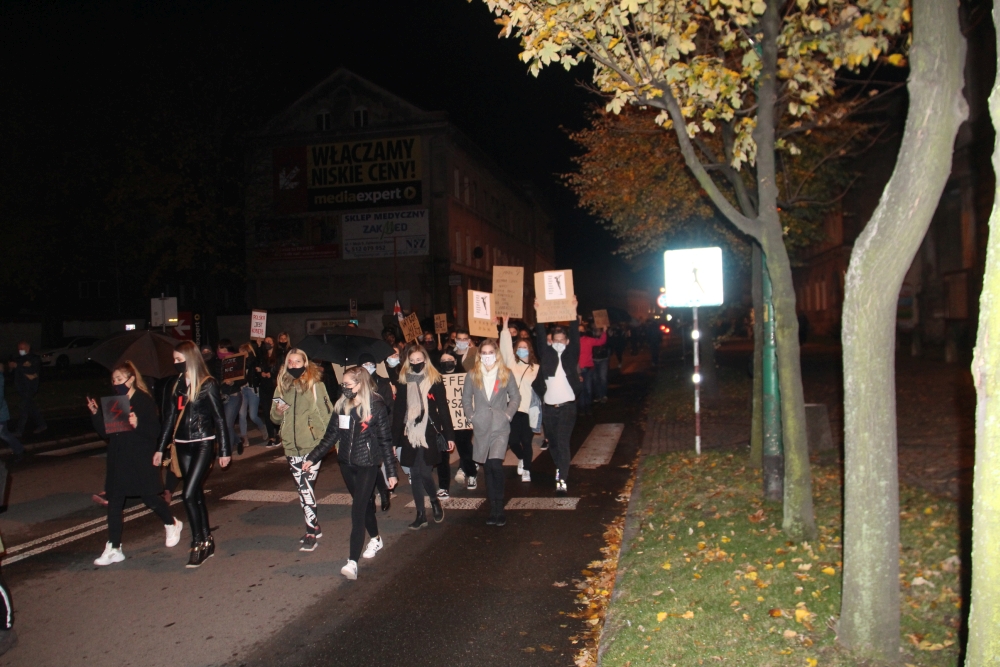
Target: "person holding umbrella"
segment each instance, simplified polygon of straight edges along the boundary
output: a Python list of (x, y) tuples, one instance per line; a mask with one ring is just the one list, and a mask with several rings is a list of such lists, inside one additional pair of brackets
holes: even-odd
[(304, 467), (308, 455), (317, 447), (327, 430), (334, 408), (322, 379), (322, 371), (301, 348), (288, 349), (278, 379), (270, 414), (272, 420), (279, 425), (281, 438), (288, 463), (297, 488), (306, 524), (306, 533), (301, 539), (301, 551), (310, 552), (316, 550), (318, 538), (323, 535), (316, 514), (317, 504), (314, 488), (321, 462), (316, 460), (310, 466)]
[(166, 547), (171, 548), (179, 544), (183, 523), (173, 517), (163, 496), (157, 468), (150, 465), (150, 457), (154, 455), (161, 430), (155, 403), (143, 379), (132, 362), (127, 360), (117, 365), (110, 378), (116, 395), (128, 397), (130, 406), (129, 423), (133, 430), (108, 435), (98, 401), (88, 397), (87, 405), (92, 417), (92, 425), (99, 436), (109, 442), (107, 453), (105, 490), (107, 495), (107, 520), (109, 537), (103, 554), (94, 561), (95, 565), (106, 566), (123, 561), (125, 557), (122, 547), (123, 511), (127, 496), (138, 496), (163, 522), (166, 533)]
[(162, 464), (163, 454), (169, 444), (174, 444), (183, 479), (183, 499), (192, 533), (192, 540), (188, 568), (197, 568), (215, 553), (214, 539), (211, 534), (204, 494), (204, 483), (217, 452), (221, 468), (226, 468), (231, 460), (231, 445), (217, 380), (211, 376), (196, 345), (189, 341), (183, 341), (173, 352), (175, 370), (179, 375), (174, 384), (164, 421), (157, 452), (153, 458), (153, 465), (158, 467)]

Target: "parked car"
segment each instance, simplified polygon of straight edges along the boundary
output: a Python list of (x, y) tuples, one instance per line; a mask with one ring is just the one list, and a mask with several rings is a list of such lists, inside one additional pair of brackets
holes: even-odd
[(66, 368), (71, 365), (84, 364), (88, 362), (90, 348), (100, 339), (89, 336), (78, 336), (65, 339), (61, 347), (42, 350), (40, 354), (43, 366), (61, 368)]

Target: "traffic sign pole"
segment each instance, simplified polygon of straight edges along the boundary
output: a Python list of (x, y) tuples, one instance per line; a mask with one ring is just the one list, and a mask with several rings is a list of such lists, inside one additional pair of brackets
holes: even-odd
[(701, 378), (700, 371), (699, 344), (700, 334), (698, 319), (698, 307), (693, 307), (693, 313), (692, 346), (693, 350), (694, 370), (693, 380), (694, 386), (695, 439), (696, 454), (700, 456), (701, 452), (701, 430), (700, 407), (700, 386)]

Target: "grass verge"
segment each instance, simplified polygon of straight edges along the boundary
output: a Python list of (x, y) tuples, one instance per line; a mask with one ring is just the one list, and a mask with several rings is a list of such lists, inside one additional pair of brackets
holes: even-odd
[[(595, 562), (577, 583), (581, 616), (590, 627), (600, 626), (615, 568), (620, 572), (604, 627), (602, 664), (606, 667), (661, 666), (666, 667), (709, 664), (765, 666), (845, 666), (858, 664), (834, 644), (841, 590), (841, 482), (838, 468), (814, 466), (813, 474), (818, 540), (795, 545), (781, 536), (781, 505), (762, 501), (760, 473), (746, 467), (743, 455), (716, 452), (697, 457), (680, 452), (648, 457), (642, 463), (640, 492), (632, 509), (642, 523), (622, 557), (611, 562), (618, 545), (609, 542), (608, 560)], [(901, 594), (903, 663), (923, 667), (958, 665), (957, 634), (961, 616), (958, 516), (954, 504), (905, 486), (901, 490)], [(578, 664), (593, 664), (593, 652), (585, 648), (578, 657)], [(609, 526), (610, 538), (621, 534), (620, 527)]]

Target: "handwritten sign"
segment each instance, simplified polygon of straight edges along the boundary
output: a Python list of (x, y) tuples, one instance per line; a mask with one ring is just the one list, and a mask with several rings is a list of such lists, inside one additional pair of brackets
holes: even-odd
[(606, 329), (610, 328), (610, 322), (607, 310), (593, 310), (594, 327), (598, 329)]
[(411, 343), (419, 338), (423, 335), (424, 331), (420, 326), (420, 321), (417, 317), (417, 313), (411, 313), (403, 318), (399, 325), (403, 330), (403, 338), (407, 343)]
[(223, 381), (238, 381), (245, 379), (246, 358), (246, 354), (238, 354), (221, 360), (222, 378)]
[(469, 290), (468, 295), (469, 333), (473, 336), (489, 338), (495, 338), (498, 331), (493, 314), (492, 303), (492, 294), (484, 292)]
[(108, 435), (112, 434), (132, 431), (133, 429), (129, 422), (130, 406), (129, 401), (127, 396), (113, 396), (109, 397), (103, 397), (101, 400), (105, 431)]
[(500, 317), (507, 316), (513, 318), (523, 318), (523, 297), (524, 271), (523, 267), (499, 266), (493, 266), (493, 295), (495, 302), (494, 306), (495, 314)]
[(250, 338), (254, 340), (263, 340), (266, 336), (266, 330), (267, 312), (263, 310), (252, 310), (251, 321), (251, 327)]
[(454, 430), (469, 430), (473, 428), (471, 422), (466, 418), (462, 403), (462, 399), (466, 374), (463, 373), (442, 374), (442, 380), (445, 386), (447, 402), (453, 425)]
[(448, 328), (447, 313), (434, 314), (434, 318), (435, 334), (448, 334)]
[(535, 288), (538, 304), (536, 315), (537, 322), (543, 323), (573, 321), (577, 318), (576, 308), (574, 304), (573, 278), (571, 270), (559, 270), (534, 273)]

